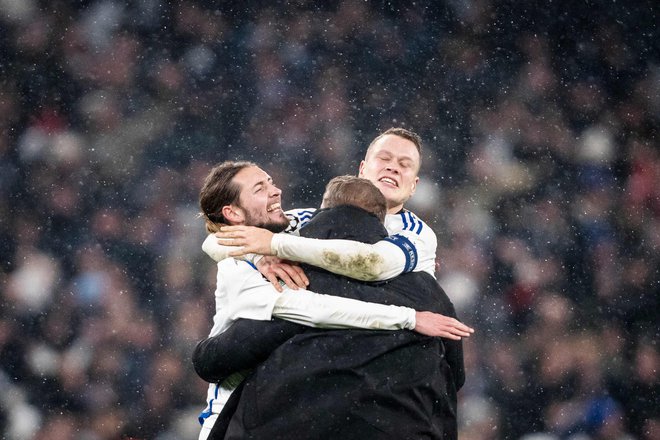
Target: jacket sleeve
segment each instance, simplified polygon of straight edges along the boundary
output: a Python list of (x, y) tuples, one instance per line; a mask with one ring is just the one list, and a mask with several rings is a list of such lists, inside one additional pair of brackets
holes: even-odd
[(262, 362), (280, 345), (293, 336), (304, 331), (304, 327), (293, 323), (277, 319), (270, 321), (259, 321), (244, 319), (239, 319), (223, 333), (199, 341), (194, 349), (192, 357), (193, 366), (199, 377), (208, 382), (215, 383), (221, 382), (233, 373), (254, 368)]
[[(455, 380), (456, 390), (458, 390), (464, 385), (465, 381), (464, 352), (463, 354), (463, 341), (459, 340), (460, 341), (445, 339), (443, 337), (443, 342), (445, 346), (446, 354), (446, 358)], [(441, 304), (441, 308), (440, 312), (448, 316), (459, 319), (457, 315), (453, 304), (443, 289), (439, 287), (441, 295), (438, 295), (439, 303)]]

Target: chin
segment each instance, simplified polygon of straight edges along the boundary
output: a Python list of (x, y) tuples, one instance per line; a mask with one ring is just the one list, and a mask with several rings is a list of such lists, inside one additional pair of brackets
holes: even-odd
[(378, 188), (382, 191), (381, 192), (389, 202), (390, 200), (401, 199), (398, 188), (386, 187), (380, 187)]
[(274, 233), (278, 233), (283, 231), (289, 226), (289, 222), (287, 218), (283, 217), (282, 219), (274, 220), (269, 221), (260, 225), (255, 225), (268, 230)]

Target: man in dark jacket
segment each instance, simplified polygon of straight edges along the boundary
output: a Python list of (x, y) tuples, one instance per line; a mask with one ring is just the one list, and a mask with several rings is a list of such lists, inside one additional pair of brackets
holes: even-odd
[[(408, 438), (457, 439), (456, 414), (456, 393), (464, 381), (462, 342), (428, 337), (408, 331), (383, 332), (356, 330), (323, 330), (306, 328), (277, 319), (269, 322), (240, 320), (222, 334), (199, 342), (192, 359), (196, 369), (204, 380), (217, 382), (237, 371), (256, 368), (233, 394), (217, 421), (209, 438), (258, 438), (269, 439), (284, 438), (403, 439)], [(360, 300), (406, 306), (455, 317), (453, 305), (432, 276), (422, 272), (407, 273), (389, 281), (375, 284), (351, 280), (307, 265), (305, 269), (314, 289)], [(355, 183), (338, 185), (339, 197), (333, 197), (335, 206), (320, 210), (300, 234), (314, 238), (341, 238), (373, 243), (387, 236), (380, 218), (356, 206), (356, 186), (371, 196), (378, 197), (360, 178)]]

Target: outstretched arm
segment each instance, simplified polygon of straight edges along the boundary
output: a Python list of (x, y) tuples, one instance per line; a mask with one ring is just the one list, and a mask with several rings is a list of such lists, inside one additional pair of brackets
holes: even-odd
[(413, 269), (416, 263), (412, 244), (404, 237), (400, 236), (380, 241), (374, 244), (369, 244), (351, 240), (329, 239), (324, 240), (309, 238), (288, 234), (275, 234), (264, 229), (250, 226), (224, 226), (221, 232), (215, 234), (217, 244), (225, 249), (231, 245), (235, 249), (229, 252), (229, 256), (242, 256), (248, 254), (275, 255), (279, 258), (307, 263), (344, 276), (365, 281), (375, 281), (386, 280)]
[[(206, 338), (198, 342), (194, 350), (192, 358), (193, 366), (199, 377), (208, 382), (220, 383), (233, 373), (254, 368), (264, 361), (276, 348), (295, 335), (304, 331), (304, 326), (280, 319), (265, 321), (238, 319), (227, 330), (220, 334)], [(459, 322), (452, 318), (429, 312), (415, 312), (414, 330), (422, 334), (433, 335), (445, 333), (452, 339), (461, 339), (455, 335), (455, 327)], [(283, 314), (290, 314), (294, 313), (290, 303)]]
[(213, 383), (220, 383), (233, 373), (254, 368), (262, 362), (280, 345), (293, 336), (304, 331), (304, 327), (284, 320), (263, 321), (239, 319), (224, 332), (218, 335), (209, 337), (198, 342), (194, 350), (192, 360), (195, 371), (203, 380)]
[(377, 330), (390, 330), (409, 329), (428, 336), (436, 336), (459, 340), (463, 337), (468, 337), (473, 332), (471, 328), (454, 318), (426, 311), (416, 311), (411, 308), (394, 305), (387, 305), (347, 298), (314, 293), (306, 290), (293, 291), (287, 290), (277, 298), (272, 315), (276, 317), (307, 326), (322, 328), (357, 328)]

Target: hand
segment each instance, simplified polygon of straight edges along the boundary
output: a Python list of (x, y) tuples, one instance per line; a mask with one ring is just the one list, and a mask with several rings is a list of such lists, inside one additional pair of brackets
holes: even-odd
[(416, 312), (416, 325), (413, 331), (429, 336), (437, 336), (455, 340), (460, 340), (464, 337), (469, 337), (474, 331), (474, 330), (456, 319), (432, 312), (425, 311), (423, 312)]
[(279, 293), (283, 290), (278, 280), (282, 280), (290, 289), (296, 290), (299, 288), (305, 288), (309, 285), (309, 281), (303, 270), (297, 264), (271, 256), (267, 256), (260, 259), (256, 264), (257, 268), (262, 274), (275, 288)]
[(233, 251), (228, 255), (234, 257), (251, 253), (263, 255), (274, 255), (271, 249), (271, 241), (274, 234), (266, 229), (250, 226), (236, 225), (238, 226), (225, 226), (221, 227), (220, 232), (215, 233), (220, 245), (231, 246), (235, 246), (240, 247)]

